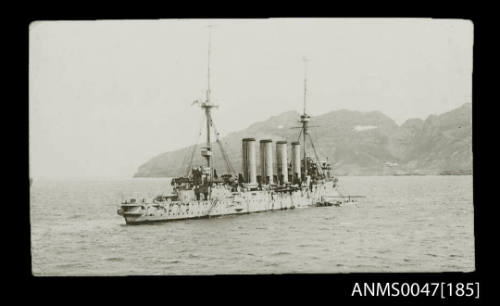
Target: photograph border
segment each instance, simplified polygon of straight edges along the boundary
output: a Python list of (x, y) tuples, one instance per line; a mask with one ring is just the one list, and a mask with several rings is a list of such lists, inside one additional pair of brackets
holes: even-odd
[[(486, 272), (491, 268), (486, 263), (490, 239), (486, 217), (489, 213), (486, 206), (477, 203), (489, 203), (484, 200), (487, 186), (484, 169), (486, 161), (478, 158), (484, 150), (484, 137), (488, 132), (481, 124), (487, 111), (480, 94), (484, 60), (482, 53), (485, 36), (485, 25), (478, 15), (469, 12), (456, 16), (428, 13), (420, 13), (418, 17), (403, 14), (398, 17), (455, 18), (472, 20), (474, 27), (473, 70), (473, 99), (472, 103), (473, 121), (473, 199), (474, 203), (475, 271), (464, 273), (379, 273), (244, 275), (190, 276), (64, 277), (34, 277), (32, 273), (29, 208), (29, 162), (28, 69), (29, 65), (28, 58), (29, 43), (28, 30), (30, 22), (38, 20), (75, 20), (120, 19), (195, 18), (234, 18), (301, 17), (292, 15), (282, 16), (274, 14), (262, 16), (241, 16), (199, 15), (167, 16), (151, 15), (133, 16), (129, 13), (118, 16), (114, 13), (79, 12), (70, 14), (48, 13), (40, 11), (27, 14), (16, 28), (18, 34), (22, 37), (20, 54), (24, 63), (22, 71), (22, 96), (24, 101), (16, 103), (22, 113), (24, 127), (15, 132), (19, 135), (15, 146), (25, 148), (18, 157), (26, 168), (15, 172), (23, 183), (23, 203), (16, 203), (22, 210), (15, 215), (22, 216), (22, 222), (16, 218), (17, 228), (20, 224), (22, 229), (15, 234), (16, 243), (23, 251), (20, 257), (21, 265), (15, 272), (17, 277), (24, 285), (28, 285), (34, 296), (50, 296), (54, 294), (68, 301), (86, 299), (97, 294), (108, 295), (112, 297), (109, 301), (119, 300), (144, 302), (152, 298), (163, 304), (172, 302), (167, 295), (162, 295), (162, 290), (179, 290), (179, 300), (188, 300), (195, 297), (209, 301), (230, 300), (235, 296), (242, 300), (253, 299), (264, 299), (266, 294), (271, 294), (281, 301), (294, 300), (299, 295), (308, 299), (309, 304), (321, 297), (332, 303), (342, 300), (351, 302), (355, 300), (369, 302), (375, 298), (365, 297), (351, 297), (354, 283), (389, 282), (447, 283), (468, 282), (479, 282), (481, 286), (481, 300), (492, 298), (491, 284), (487, 282)], [(441, 297), (377, 297), (378, 301), (410, 302), (442, 301)], [(397, 16), (363, 16), (355, 14), (351, 16), (301, 16), (305, 17), (365, 17), (384, 18)], [(192, 293), (188, 288), (198, 288)], [(444, 302), (450, 302), (453, 298), (447, 298)], [(465, 299), (455, 298), (464, 303)]]

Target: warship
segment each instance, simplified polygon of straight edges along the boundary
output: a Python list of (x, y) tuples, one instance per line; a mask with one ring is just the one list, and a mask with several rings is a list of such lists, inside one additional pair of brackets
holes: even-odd
[[(207, 75), (208, 84), (204, 101), (193, 101), (204, 111), (206, 141), (205, 146), (201, 148), (201, 155), (207, 163), (198, 167), (191, 166), (197, 145), (194, 146), (193, 153), (185, 175), (171, 179), (171, 192), (159, 195), (151, 199), (141, 199), (131, 198), (122, 202), (117, 213), (125, 219), (126, 224), (140, 224), (163, 221), (169, 221), (243, 214), (271, 211), (323, 206), (339, 206), (356, 202), (356, 196), (346, 196), (339, 191), (338, 178), (333, 175), (331, 166), (328, 160), (320, 160), (309, 131), (311, 118), (306, 111), (307, 87), (307, 61), (304, 57), (304, 91), (303, 112), (300, 116), (300, 122), (298, 139), (303, 141), (290, 141), (291, 157), (288, 161), (288, 140), (259, 139), (259, 168), (257, 164), (257, 138), (242, 138), (242, 173), (236, 173), (220, 139), (212, 115), (212, 110), (218, 106), (211, 102), (210, 69), (211, 39), (209, 35)], [(219, 176), (213, 165), (213, 153), (212, 132), (229, 173)], [(314, 156), (307, 156), (306, 143), (308, 139), (314, 152)]]

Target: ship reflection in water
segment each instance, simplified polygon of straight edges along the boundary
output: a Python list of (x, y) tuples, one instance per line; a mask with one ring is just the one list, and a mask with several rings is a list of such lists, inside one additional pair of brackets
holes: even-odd
[(116, 199), (134, 193), (153, 196), (163, 191), (171, 191), (170, 179), (150, 178), (95, 180), (58, 180), (36, 179), (33, 183), (31, 193), (31, 220), (33, 272), (37, 275), (110, 275), (167, 274), (316, 273), (443, 271), (470, 271), (474, 269), (474, 245), (472, 187), (472, 176), (374, 176), (370, 177), (340, 177), (345, 188), (359, 194), (366, 194), (367, 198), (352, 206), (326, 207), (287, 210), (253, 214), (138, 226), (127, 226), (116, 214)]

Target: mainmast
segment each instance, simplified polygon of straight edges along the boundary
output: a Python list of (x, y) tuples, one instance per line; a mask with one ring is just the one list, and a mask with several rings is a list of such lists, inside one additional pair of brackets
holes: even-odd
[(303, 151), (304, 169), (303, 173), (305, 178), (307, 175), (307, 166), (308, 168), (307, 161), (306, 140), (307, 135), (308, 131), (308, 124), (310, 116), (306, 114), (308, 113), (306, 112), (307, 92), (307, 58), (303, 56), (304, 66), (304, 87), (303, 108), (303, 113), (300, 118), (300, 122), (302, 123), (303, 145)]

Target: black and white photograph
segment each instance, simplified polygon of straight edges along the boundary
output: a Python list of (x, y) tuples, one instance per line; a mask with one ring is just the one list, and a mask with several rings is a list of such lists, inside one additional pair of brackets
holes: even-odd
[(36, 277), (60, 276), (229, 275), (475, 272), (476, 268), (473, 190), (472, 93), (474, 23), (466, 19), (424, 18), (257, 18), (251, 19), (35, 20), (29, 26), (29, 211), (32, 275)]

